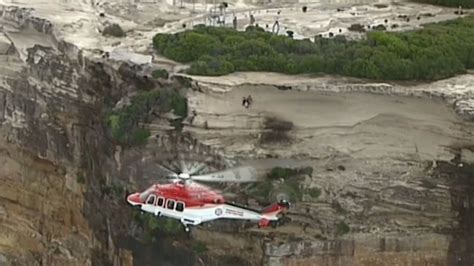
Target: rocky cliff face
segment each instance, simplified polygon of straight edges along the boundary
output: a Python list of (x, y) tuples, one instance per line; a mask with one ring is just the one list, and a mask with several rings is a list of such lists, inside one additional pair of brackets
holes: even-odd
[[(14, 55), (2, 55), (3, 67), (10, 71), (2, 71), (0, 90), (1, 132), (2, 183), (0, 200), (1, 214), (0, 252), (2, 260), (12, 265), (105, 265), (114, 261), (126, 264), (131, 255), (114, 247), (110, 227), (107, 231), (106, 215), (100, 210), (106, 206), (100, 205), (101, 197), (100, 189), (105, 185), (104, 168), (99, 167), (107, 158), (110, 148), (103, 131), (102, 111), (106, 101), (135, 89), (134, 84), (122, 80), (134, 78), (122, 75), (116, 68), (85, 58), (74, 45), (57, 41), (57, 45), (45, 46), (33, 44), (29, 47), (17, 47), (24, 44), (12, 44), (18, 49)], [(43, 39), (55, 39), (51, 32), (51, 25), (46, 21), (28, 16), (27, 10), (4, 7), (2, 15), (4, 20), (19, 31), (35, 31)], [(21, 48), (25, 48), (26, 58), (21, 57)]]
[[(474, 141), (472, 125), (468, 111), (462, 116), (454, 103), (471, 98), (472, 89), (462, 89), (461, 81), (457, 92), (449, 91), (451, 80), (429, 85), (434, 91), (423, 90), (423, 85), (405, 87), (387, 84), (364, 84), (320, 78), (298, 85), (298, 80), (285, 82), (257, 74), (238, 74), (220, 80), (211, 78), (194, 78), (196, 90), (188, 93), (190, 107), (198, 114), (185, 129), (202, 142), (221, 148), (228, 154), (250, 158), (249, 163), (265, 163), (275, 166), (294, 167), (296, 161), (313, 168), (313, 173), (301, 176), (299, 188), (303, 197), (294, 203), (289, 217), (292, 221), (275, 230), (275, 235), (263, 243), (264, 263), (272, 265), (464, 265), (472, 262), (469, 240), (472, 236), (472, 227), (466, 224), (471, 218), (470, 189), (472, 185), (465, 179), (473, 174), (471, 152)], [(270, 118), (285, 123), (292, 122), (287, 130), (267, 124)], [(249, 110), (241, 106), (241, 99), (250, 94), (255, 101)], [(322, 193), (314, 198), (308, 190), (317, 187)], [(292, 193), (285, 185), (286, 179), (279, 189)], [(247, 75), (245, 79), (239, 80), (239, 75)], [(269, 140), (268, 135), (277, 136)], [(468, 82), (466, 88), (473, 88)]]
[[(1, 124), (0, 161), (2, 166), (0, 194), (0, 265), (149, 265), (157, 261), (174, 265), (191, 265), (198, 262), (190, 246), (176, 245), (174, 239), (186, 242), (185, 236), (159, 238), (156, 242), (145, 241), (150, 235), (137, 223), (137, 219), (124, 201), (125, 187), (138, 190), (150, 185), (155, 179), (145, 179), (142, 162), (148, 157), (172, 160), (177, 148), (188, 150), (194, 149), (197, 157), (192, 159), (213, 158), (213, 167), (223, 168), (220, 152), (197, 144), (188, 136), (152, 129), (153, 135), (147, 148), (124, 150), (113, 144), (106, 131), (105, 112), (111, 110), (118, 101), (140, 90), (159, 89), (163, 84), (151, 78), (141, 67), (122, 62), (104, 60), (99, 52), (82, 50), (73, 44), (58, 39), (51, 24), (47, 21), (31, 16), (28, 9), (12, 7), (2, 7), (2, 19), (6, 26), (5, 35), (9, 38), (12, 51), (0, 56), (2, 67), (0, 85), (0, 120)], [(169, 121), (157, 119), (152, 126), (161, 127)], [(165, 86), (181, 86), (179, 82), (168, 81)]]
[[(85, 174), (83, 168), (84, 155), (91, 147), (98, 146), (95, 142), (101, 139), (100, 135), (89, 135), (98, 124), (90, 119), (95, 106), (83, 98), (94, 97), (98, 95), (80, 95), (79, 85), (84, 91), (91, 83), (73, 84), (79, 80), (73, 77), (79, 68), (71, 66), (69, 58), (60, 56), (49, 48), (37, 46), (30, 50), (28, 61), (16, 77), (3, 77), (3, 85), (1, 89), (2, 105), (2, 160), (9, 171), (2, 171), (2, 204), (4, 211), (2, 226), (10, 225), (8, 230), (2, 230), (7, 241), (2, 246), (3, 251), (15, 250), (15, 253), (7, 253), (6, 257), (15, 265), (87, 265), (92, 263), (91, 250), (103, 248), (92, 231), (86, 218), (84, 192), (88, 190), (85, 184), (78, 183), (78, 177)], [(87, 182), (95, 182), (91, 179), (87, 178)]]

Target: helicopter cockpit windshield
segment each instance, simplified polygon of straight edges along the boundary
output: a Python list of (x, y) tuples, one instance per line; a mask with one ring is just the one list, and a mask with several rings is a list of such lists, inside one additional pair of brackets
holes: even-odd
[(155, 191), (155, 185), (154, 185), (150, 187), (139, 195), (140, 201), (143, 202), (147, 199), (150, 194)]

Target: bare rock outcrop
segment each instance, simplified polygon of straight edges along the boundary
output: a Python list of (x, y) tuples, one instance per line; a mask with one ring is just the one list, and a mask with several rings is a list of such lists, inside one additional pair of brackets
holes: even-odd
[[(473, 172), (469, 163), (473, 140), (472, 125), (466, 117), (459, 116), (453, 104), (460, 99), (470, 99), (472, 91), (469, 83), (462, 85), (469, 76), (455, 78), (447, 83), (458, 79), (464, 89), (456, 88), (443, 81), (429, 85), (410, 87), (386, 84), (364, 84), (351, 81), (319, 78), (288, 81), (280, 81), (277, 76), (271, 79), (256, 73), (239, 74), (219, 79), (207, 77), (192, 77), (195, 90), (188, 93), (190, 107), (198, 113), (193, 123), (184, 128), (198, 140), (223, 149), (228, 156), (252, 158), (249, 162), (255, 164), (274, 161), (273, 166), (292, 167), (293, 161), (304, 160), (303, 166), (313, 168), (312, 175), (304, 177), (298, 188), (302, 194), (302, 200), (294, 203), (289, 217), (291, 222), (276, 229), (273, 240), (264, 243), (265, 264), (272, 265), (368, 265), (418, 264), (449, 265), (453, 260), (470, 261), (467, 243), (471, 236), (470, 229), (460, 229), (459, 208), (469, 198), (467, 190), (472, 185), (467, 184), (457, 195), (452, 188), (464, 185), (455, 184)], [(294, 123), (288, 134), (292, 141), (289, 145), (265, 145), (260, 139), (267, 129), (264, 122), (269, 116)], [(254, 100), (252, 106), (247, 109), (241, 105), (241, 99), (250, 94)], [(305, 190), (312, 187), (320, 189), (320, 195), (313, 199)], [(459, 239), (458, 230), (466, 230), (466, 236)], [(466, 206), (463, 211), (472, 213), (471, 207)], [(456, 253), (454, 246), (467, 252)]]

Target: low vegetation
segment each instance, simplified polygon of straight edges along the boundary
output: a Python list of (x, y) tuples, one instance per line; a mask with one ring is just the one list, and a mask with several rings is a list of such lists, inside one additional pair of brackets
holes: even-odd
[(347, 214), (348, 211), (345, 209), (344, 208), (339, 202), (335, 201), (334, 202), (333, 201), (331, 205), (335, 210), (337, 214), (339, 214), (343, 215)]
[(464, 8), (474, 8), (474, 1), (470, 0), (416, 0), (417, 2), (430, 4), (446, 6), (451, 7), (457, 7), (461, 6)]
[(374, 4), (375, 7), (378, 8), (383, 9), (381, 8), (386, 8), (389, 6), (386, 4)]
[(122, 198), (125, 194), (124, 186), (119, 184), (114, 183), (110, 186), (103, 184), (101, 187), (101, 191), (103, 196), (108, 196), (118, 198)]
[(317, 188), (310, 188), (305, 190), (305, 194), (307, 194), (313, 199), (317, 199), (321, 194), (321, 190)]
[(282, 178), (284, 179), (290, 177), (294, 176), (298, 174), (298, 170), (296, 169), (291, 168), (275, 167), (267, 174), (267, 178), (274, 180)]
[(273, 183), (270, 181), (262, 181), (264, 182), (260, 182), (252, 184), (247, 193), (250, 196), (258, 201), (260, 205), (267, 205), (274, 201), (274, 199), (271, 199), (271, 194), (270, 194), (274, 188)]
[(176, 91), (172, 90), (166, 91), (153, 90), (138, 93), (138, 94), (131, 98), (131, 104), (118, 110), (110, 112), (107, 116), (107, 120), (113, 139), (119, 144), (127, 147), (145, 144), (150, 134), (149, 130), (140, 126), (141, 123), (150, 122), (152, 110), (158, 109), (161, 112), (167, 112), (173, 109), (175, 114), (182, 118), (176, 122), (180, 123), (183, 118), (187, 116), (187, 103), (186, 99)]
[(378, 31), (385, 31), (386, 29), (386, 27), (382, 24), (380, 24), (375, 26), (371, 29)]
[(164, 69), (157, 69), (153, 71), (152, 72), (152, 77), (157, 79), (161, 78), (164, 79), (168, 79), (169, 75), (168, 71)]
[(202, 254), (208, 251), (208, 249), (205, 243), (200, 241), (195, 241), (193, 244), (192, 248), (194, 252), (196, 252), (198, 254)]
[(364, 32), (366, 31), (363, 25), (359, 24), (352, 24), (348, 29), (348, 30), (356, 32)]
[(81, 184), (85, 184), (85, 178), (83, 174), (79, 174), (76, 179), (77, 183)]
[(116, 24), (112, 24), (105, 27), (102, 33), (104, 36), (123, 37), (127, 36), (126, 35), (125, 31), (122, 29), (120, 25)]
[[(266, 176), (267, 180), (263, 182), (259, 182), (252, 185), (249, 190), (249, 195), (255, 198), (262, 205), (267, 205), (274, 202), (279, 195), (283, 194), (288, 196), (289, 200), (294, 202), (302, 199), (303, 194), (310, 194), (315, 195), (315, 192), (310, 189), (302, 189), (300, 185), (303, 175), (311, 175), (313, 171), (312, 167), (298, 168), (289, 168), (275, 167)], [(283, 183), (274, 182), (282, 179)]]
[(218, 265), (223, 266), (245, 265), (250, 265), (250, 263), (244, 259), (238, 256), (230, 255), (221, 255), (223, 256), (219, 256), (217, 260), (218, 261)]
[(285, 179), (291, 177), (293, 177), (299, 175), (311, 175), (313, 171), (313, 167), (297, 168), (291, 168), (275, 167), (267, 174), (267, 178), (273, 180), (279, 179), (281, 178)]
[(108, 124), (111, 130), (113, 139), (120, 144), (126, 146), (142, 145), (146, 143), (147, 139), (150, 135), (149, 131), (139, 126), (139, 122), (146, 122), (149, 117), (149, 113), (152, 107), (159, 104), (160, 96), (160, 91), (155, 90), (155, 91), (142, 92), (135, 96), (131, 100), (131, 104), (119, 110), (111, 112), (108, 116)]
[(134, 212), (134, 219), (137, 224), (143, 229), (146, 234), (148, 242), (154, 242), (157, 237), (164, 236), (172, 236), (176, 237), (185, 235), (182, 224), (177, 220), (169, 218), (163, 217), (157, 217), (151, 214), (147, 213), (143, 213), (143, 214), (138, 211)]
[[(290, 74), (307, 73), (318, 73), (337, 74), (362, 78), (398, 80), (435, 80), (449, 77), (466, 72), (466, 70), (474, 67), (474, 17), (467, 17), (449, 21), (427, 25), (423, 29), (409, 32), (397, 32), (371, 31), (367, 33), (367, 39), (360, 41), (348, 41), (342, 36), (327, 38), (316, 37), (315, 43), (308, 40), (295, 40), (286, 36), (275, 35), (255, 26), (248, 27), (243, 33), (230, 28), (197, 26), (193, 30), (172, 34), (157, 34), (153, 40), (154, 47), (164, 56), (183, 63), (192, 63), (188, 73), (199, 75), (222, 75), (237, 71), (270, 71)], [(386, 27), (375, 27), (381, 30)], [(354, 26), (353, 30), (360, 29)]]
[(336, 234), (340, 236), (341, 236), (350, 232), (350, 228), (348, 224), (347, 224), (343, 221), (342, 221), (338, 223), (336, 227)]

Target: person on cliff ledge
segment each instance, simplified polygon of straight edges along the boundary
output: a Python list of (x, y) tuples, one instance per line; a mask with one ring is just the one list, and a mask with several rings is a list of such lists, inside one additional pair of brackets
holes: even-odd
[(250, 107), (251, 103), (252, 105), (253, 100), (250, 94), (246, 99), (247, 103), (247, 108)]

